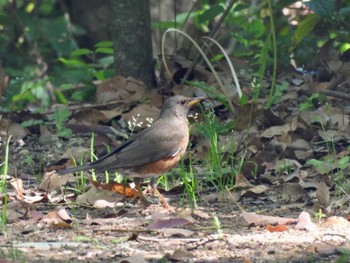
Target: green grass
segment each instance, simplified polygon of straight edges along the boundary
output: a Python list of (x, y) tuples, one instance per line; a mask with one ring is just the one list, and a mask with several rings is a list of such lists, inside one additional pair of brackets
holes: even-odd
[(3, 262), (2, 260), (4, 260), (6, 262), (26, 262), (26, 260), (25, 256), (23, 252), (17, 248), (11, 243), (10, 245), (4, 246), (0, 248), (0, 261)]
[(222, 124), (213, 112), (208, 112), (204, 119), (204, 122), (200, 124), (198, 132), (200, 134), (209, 142), (209, 147), (207, 155), (205, 162), (206, 170), (208, 173), (206, 178), (223, 194), (226, 190), (226, 188), (234, 185), (234, 181), (236, 172), (234, 168), (235, 159), (233, 152), (233, 144), (227, 145), (219, 146), (219, 138), (220, 134), (225, 134), (229, 132), (232, 128), (233, 123)]
[(6, 230), (7, 216), (6, 218), (8, 201), (7, 188), (7, 182), (6, 178), (8, 174), (9, 164), (9, 148), (11, 137), (10, 135), (9, 137), (6, 144), (5, 155), (4, 162), (0, 164), (1, 169), (1, 173), (0, 174), (1, 178), (0, 183), (0, 193), (5, 195), (4, 196), (1, 212), (0, 215), (0, 219), (1, 231), (6, 238)]

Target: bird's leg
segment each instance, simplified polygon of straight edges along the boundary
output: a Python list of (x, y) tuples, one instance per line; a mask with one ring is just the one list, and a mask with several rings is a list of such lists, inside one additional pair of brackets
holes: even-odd
[(170, 207), (168, 203), (164, 198), (162, 194), (161, 194), (157, 188), (157, 179), (159, 178), (153, 177), (152, 178), (150, 183), (153, 189), (153, 193), (158, 196), (159, 200), (160, 198), (160, 203), (161, 203), (163, 207), (168, 209)]
[(145, 208), (149, 206), (150, 204), (146, 198), (145, 197), (140, 186), (143, 181), (143, 179), (141, 178), (134, 178), (134, 181), (136, 188), (140, 195), (140, 199), (142, 204)]

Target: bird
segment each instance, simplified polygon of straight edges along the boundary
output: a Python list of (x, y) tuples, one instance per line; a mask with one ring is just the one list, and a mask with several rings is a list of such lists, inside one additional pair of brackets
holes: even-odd
[(144, 206), (148, 206), (148, 201), (144, 196), (140, 186), (144, 178), (150, 178), (154, 194), (156, 194), (164, 207), (169, 208), (169, 205), (157, 188), (157, 181), (158, 177), (177, 165), (186, 152), (189, 141), (189, 128), (187, 116), (191, 107), (195, 104), (204, 99), (204, 97), (197, 97), (191, 98), (179, 95), (175, 95), (166, 99), (159, 116), (153, 125), (141, 131), (112, 151), (108, 154), (101, 157), (96, 161), (79, 166), (69, 168), (57, 171), (61, 175), (94, 169), (96, 172), (113, 171), (117, 171), (124, 176), (134, 178), (135, 186), (139, 193), (141, 201)]

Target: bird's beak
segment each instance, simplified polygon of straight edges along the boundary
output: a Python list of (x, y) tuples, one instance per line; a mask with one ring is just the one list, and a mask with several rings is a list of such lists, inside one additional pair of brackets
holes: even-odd
[(200, 101), (205, 99), (205, 97), (197, 97), (193, 98), (186, 104), (190, 107), (199, 102)]

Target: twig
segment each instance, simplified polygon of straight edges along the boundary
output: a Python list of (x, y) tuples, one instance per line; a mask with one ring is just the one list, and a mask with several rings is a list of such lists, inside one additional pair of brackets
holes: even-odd
[[(225, 11), (222, 15), (219, 20), (216, 24), (211, 32), (209, 33), (208, 37), (210, 38), (214, 38), (217, 32), (224, 20), (226, 18), (230, 11), (232, 7), (235, 2), (235, 0), (231, 0), (228, 6)], [(190, 75), (197, 64), (200, 62), (201, 58), (201, 54), (199, 53), (197, 53), (197, 55), (193, 61), (191, 65), (182, 79), (182, 83), (187, 80)], [(205, 51), (207, 46), (204, 43), (201, 48)]]

